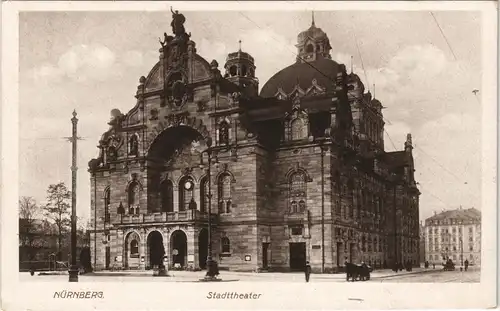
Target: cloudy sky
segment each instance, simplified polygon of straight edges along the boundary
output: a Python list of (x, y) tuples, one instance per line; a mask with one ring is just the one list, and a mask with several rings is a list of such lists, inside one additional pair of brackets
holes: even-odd
[[(434, 16), (439, 23), (451, 47), (446, 42), (430, 12), (364, 12), (360, 11), (315, 12), (316, 26), (322, 28), (330, 37), (333, 59), (349, 66), (354, 55), (354, 69), (373, 93), (373, 83), (377, 98), (383, 102), (387, 133), (385, 139), (386, 151), (402, 150), (406, 134), (411, 131), (415, 148), (416, 176), (421, 188), (420, 215), (423, 220), (437, 211), (463, 206), (480, 208), (481, 179), (481, 116), (480, 93), (476, 98), (471, 90), (481, 88), (481, 20), (478, 12), (434, 12)], [(79, 142), (78, 215), (87, 218), (90, 212), (90, 179), (86, 163), (98, 154), (97, 145), (100, 135), (107, 130), (110, 110), (116, 107), (125, 113), (135, 105), (135, 93), (140, 75), (146, 76), (158, 59), (158, 38), (166, 31), (170, 33), (171, 13), (131, 12), (31, 12), (20, 14), (20, 195), (33, 197), (41, 203), (45, 202), (47, 185), (63, 181), (70, 187), (71, 145), (63, 139), (71, 134), (71, 112), (76, 109), (80, 119), (78, 129), (84, 140)], [(236, 12), (183, 12), (187, 19), (185, 26), (197, 45), (198, 53), (210, 61), (215, 58), (222, 67), (226, 54), (238, 50), (238, 40), (242, 40), (242, 49), (254, 56), (261, 87), (276, 72), (294, 62), (297, 34), (311, 26), (311, 12)]]

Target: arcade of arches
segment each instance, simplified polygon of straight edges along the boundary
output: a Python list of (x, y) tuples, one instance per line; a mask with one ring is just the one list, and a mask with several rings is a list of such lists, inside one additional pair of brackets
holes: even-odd
[[(297, 60), (270, 78), (259, 91), (255, 58), (241, 50), (228, 54), (223, 67), (215, 60), (206, 60), (197, 53), (196, 46), (182, 24), (186, 19), (180, 12), (173, 16), (174, 34), (164, 36), (158, 62), (138, 83), (135, 105), (124, 113), (112, 108), (109, 128), (99, 139), (98, 157), (89, 162), (91, 185), (91, 220), (96, 226), (91, 235), (92, 263), (95, 269), (146, 269), (165, 263), (171, 268), (204, 270), (210, 241), (215, 259), (222, 268), (251, 271), (302, 269), (306, 260), (314, 271), (338, 271), (346, 261), (357, 262), (364, 261), (378, 267), (404, 262), (419, 263), (419, 191), (415, 180), (412, 137), (405, 132), (406, 140), (400, 151), (384, 151), (382, 103), (368, 92), (357, 75), (346, 71), (346, 66), (331, 59), (329, 36), (313, 23), (297, 37)], [(209, 218), (213, 226), (209, 235)]]

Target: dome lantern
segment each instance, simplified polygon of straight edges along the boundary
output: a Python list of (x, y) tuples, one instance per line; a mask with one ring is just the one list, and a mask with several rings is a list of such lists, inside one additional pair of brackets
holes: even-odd
[(328, 37), (324, 31), (320, 28), (316, 27), (314, 17), (314, 12), (312, 12), (312, 19), (311, 26), (307, 30), (300, 33), (297, 38), (297, 55), (298, 53), (297, 63), (314, 61), (321, 58), (331, 59), (330, 52), (331, 48)]

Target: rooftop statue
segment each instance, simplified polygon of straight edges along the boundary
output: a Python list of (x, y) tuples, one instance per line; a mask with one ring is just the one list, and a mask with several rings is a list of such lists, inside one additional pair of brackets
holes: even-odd
[(183, 14), (179, 13), (177, 10), (174, 12), (171, 7), (172, 17), (172, 23), (171, 21), (172, 30), (176, 37), (177, 37), (181, 36), (185, 34), (185, 31), (184, 24), (186, 20)]

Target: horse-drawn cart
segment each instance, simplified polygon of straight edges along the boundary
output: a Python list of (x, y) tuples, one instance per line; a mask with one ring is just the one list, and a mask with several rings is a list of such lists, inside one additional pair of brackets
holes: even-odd
[(359, 280), (363, 281), (370, 280), (370, 274), (373, 270), (369, 265), (363, 264), (359, 265), (351, 263), (346, 263), (345, 268), (346, 266), (346, 281), (350, 280), (354, 282), (354, 281)]

